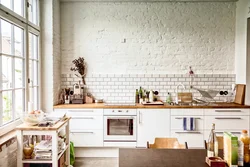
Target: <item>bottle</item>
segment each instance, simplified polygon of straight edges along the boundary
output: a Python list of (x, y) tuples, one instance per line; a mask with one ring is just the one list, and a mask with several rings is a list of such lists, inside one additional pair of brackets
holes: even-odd
[(166, 103), (170, 104), (171, 102), (171, 95), (169, 91), (166, 99)]
[(136, 89), (135, 102), (135, 103), (139, 103), (139, 93), (138, 89)]
[(139, 103), (142, 103), (143, 101), (143, 92), (141, 87), (140, 86), (139, 93)]
[(207, 157), (217, 157), (218, 155), (218, 143), (216, 135), (214, 129), (215, 131), (215, 125), (213, 122), (212, 127), (209, 137), (207, 145)]
[(249, 139), (250, 139), (248, 135), (248, 131), (246, 130), (242, 130), (241, 137), (240, 135), (240, 140), (243, 142), (244, 146), (244, 163), (247, 164), (250, 162), (249, 159), (250, 161), (249, 150), (249, 143), (250, 145)]

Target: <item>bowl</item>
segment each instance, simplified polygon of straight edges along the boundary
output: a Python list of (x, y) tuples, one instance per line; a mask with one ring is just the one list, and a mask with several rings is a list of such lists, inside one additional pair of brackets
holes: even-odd
[(44, 112), (43, 112), (40, 110), (35, 110), (37, 111), (28, 112), (30, 113), (24, 112), (21, 114), (21, 118), (22, 122), (26, 124), (26, 125), (33, 126), (38, 124), (43, 120), (44, 116)]

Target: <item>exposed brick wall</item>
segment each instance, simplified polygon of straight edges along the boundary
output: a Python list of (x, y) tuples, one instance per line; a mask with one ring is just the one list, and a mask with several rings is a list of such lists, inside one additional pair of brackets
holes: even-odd
[(57, 104), (59, 95), (58, 94), (60, 90), (61, 76), (61, 60), (60, 35), (60, 1), (58, 0), (53, 0), (53, 104)]
[(17, 142), (15, 142), (11, 144), (6, 147), (6, 145), (3, 146), (0, 150), (0, 167), (17, 167)]
[(234, 74), (235, 34), (235, 16), (236, 2), (139, 2), (75, 2), (73, 3), (61, 3), (61, 36), (62, 74), (69, 74), (72, 60), (81, 56), (85, 58), (88, 64), (88, 73), (91, 74), (150, 74), (184, 74), (190, 64), (196, 72), (202, 74)]

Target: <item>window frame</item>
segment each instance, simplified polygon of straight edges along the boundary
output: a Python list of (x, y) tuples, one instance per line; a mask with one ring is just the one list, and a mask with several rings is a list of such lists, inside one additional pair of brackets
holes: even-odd
[[(0, 4), (0, 18), (10, 23), (19, 28), (23, 29), (23, 42), (22, 46), (23, 50), (23, 57), (19, 57), (15, 55), (15, 52), (9, 55), (2, 53), (2, 45), (0, 42), (0, 64), (2, 64), (2, 56), (6, 55), (12, 58), (12, 64), (15, 63), (15, 57), (21, 58), (23, 61), (23, 82), (22, 88), (15, 88), (15, 84), (10, 90), (12, 91), (12, 103), (14, 103), (16, 97), (14, 96), (16, 90), (24, 90), (23, 109), (25, 111), (27, 111), (28, 101), (30, 101), (29, 92), (29, 88), (30, 86), (28, 82), (29, 76), (29, 39), (28, 37), (30, 32), (38, 37), (38, 42), (37, 47), (38, 51), (38, 68), (37, 66), (38, 74), (38, 96), (37, 107), (40, 108), (41, 100), (41, 44), (40, 39), (41, 41), (40, 34), (40, 0), (37, 0), (37, 25), (29, 21), (28, 4), (28, 0), (23, 0), (22, 10), (23, 14), (23, 17), (20, 15), (14, 12), (14, 5), (12, 10)], [(11, 121), (3, 125), (3, 115), (1, 111), (0, 116), (0, 135), (7, 133), (15, 128), (21, 121), (19, 117), (13, 117)], [(2, 89), (2, 84), (0, 84), (0, 107), (3, 107), (2, 100), (2, 93), (6, 91)], [(12, 115), (15, 115), (16, 111), (15, 104), (12, 104)], [(12, 77), (14, 72), (14, 67), (12, 67)], [(0, 30), (0, 36), (2, 41), (2, 33)], [(2, 68), (0, 68), (0, 74), (2, 74)], [(2, 77), (0, 77), (0, 83), (2, 83)], [(10, 45), (13, 48), (14, 43)], [(13, 77), (12, 81), (16, 79)], [(14, 36), (10, 37), (14, 39)], [(1, 21), (0, 24), (1, 27)]]

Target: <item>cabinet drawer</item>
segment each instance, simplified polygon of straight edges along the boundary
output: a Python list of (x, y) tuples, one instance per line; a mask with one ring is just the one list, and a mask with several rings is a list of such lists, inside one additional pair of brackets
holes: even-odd
[(171, 109), (171, 116), (176, 115), (180, 116), (193, 115), (198, 115), (202, 116), (204, 114), (203, 109)]
[(75, 147), (103, 147), (103, 130), (83, 130), (79, 131), (71, 130), (70, 135), (70, 139), (74, 144)]
[(226, 129), (227, 130), (234, 130), (245, 129), (249, 129), (249, 116), (205, 116), (204, 130), (205, 129), (206, 129), (210, 130), (212, 126), (212, 123), (215, 123), (215, 129), (218, 130)]
[(249, 109), (243, 109), (237, 108), (239, 109), (205, 109), (204, 111), (204, 115), (217, 115), (215, 116), (219, 115), (217, 116), (222, 115), (230, 115), (228, 116), (233, 115), (249, 115)]
[(188, 132), (190, 131), (185, 132), (180, 130), (173, 130), (175, 131), (171, 131), (171, 137), (176, 137), (178, 139), (179, 143), (184, 144), (186, 141), (187, 143), (189, 148), (204, 148), (204, 144), (203, 131), (199, 131), (191, 132), (193, 131)]
[(103, 116), (103, 109), (69, 109), (67, 113), (67, 115), (72, 116), (90, 116), (88, 115), (95, 116)]
[(73, 116), (70, 121), (70, 129), (72, 130), (89, 129), (103, 129), (103, 116)]
[[(178, 129), (178, 130), (182, 130), (183, 128), (183, 118), (185, 117), (181, 116), (171, 116), (171, 130)], [(196, 130), (203, 130), (203, 125), (204, 123), (203, 116), (184, 116), (188, 118), (191, 117), (193, 117), (195, 120), (195, 124)]]

